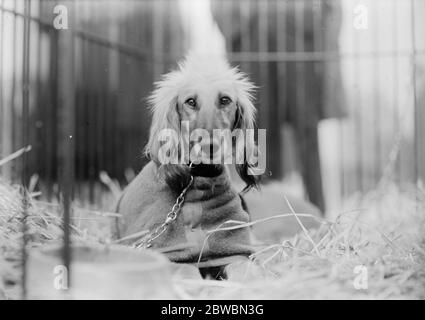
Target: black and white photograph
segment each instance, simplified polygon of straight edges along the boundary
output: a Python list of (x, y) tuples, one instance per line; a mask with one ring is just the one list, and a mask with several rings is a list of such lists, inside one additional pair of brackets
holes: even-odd
[(153, 307), (157, 317), (242, 316), (267, 316), (267, 300), (425, 300), (425, 0), (0, 0), (0, 300), (168, 300)]

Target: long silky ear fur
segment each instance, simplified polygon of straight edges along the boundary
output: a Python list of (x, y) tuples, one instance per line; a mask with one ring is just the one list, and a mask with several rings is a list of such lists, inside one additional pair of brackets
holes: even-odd
[[(234, 129), (254, 129), (255, 115), (255, 108), (253, 104), (253, 97), (252, 92), (255, 88), (243, 73), (238, 72), (237, 87), (237, 103), (238, 107), (236, 116)], [(258, 188), (258, 184), (260, 179), (260, 176), (249, 174), (251, 166), (247, 161), (246, 150), (256, 150), (255, 142), (254, 145), (244, 145), (244, 160), (243, 164), (236, 164), (235, 167), (238, 174), (246, 184), (246, 186), (242, 192), (246, 192), (252, 188)], [(249, 141), (245, 143), (253, 143)]]
[[(173, 129), (180, 134), (180, 117), (178, 113), (177, 97), (178, 93), (178, 87), (180, 80), (180, 74), (177, 70), (164, 76), (162, 80), (156, 83), (155, 90), (149, 98), (150, 106), (152, 114), (152, 122), (150, 132), (149, 140), (145, 148), (145, 154), (148, 158), (156, 163), (159, 169), (158, 172), (170, 187), (177, 192), (181, 191), (187, 184), (190, 178), (190, 170), (186, 165), (176, 164), (161, 164), (158, 158), (158, 155), (161, 144), (158, 137), (162, 129)], [(179, 148), (179, 142), (171, 147), (180, 157)]]

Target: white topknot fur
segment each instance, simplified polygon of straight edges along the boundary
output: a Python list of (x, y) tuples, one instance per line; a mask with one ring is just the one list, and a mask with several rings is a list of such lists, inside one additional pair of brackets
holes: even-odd
[[(180, 119), (177, 106), (179, 97), (187, 88), (194, 88), (204, 92), (225, 87), (231, 89), (235, 96), (238, 109), (238, 120), (236, 128), (241, 129), (254, 129), (256, 111), (253, 103), (255, 86), (250, 81), (245, 73), (241, 72), (237, 67), (232, 67), (226, 59), (225, 39), (214, 20), (210, 9), (211, 5), (209, 0), (180, 0), (183, 27), (189, 41), (189, 52), (179, 64), (177, 69), (162, 76), (160, 80), (155, 83), (155, 88), (148, 100), (150, 109), (153, 114), (149, 140), (145, 148), (145, 155), (159, 165), (158, 152), (161, 146), (158, 137), (162, 129), (173, 129), (180, 133)], [(249, 185), (255, 185), (253, 176), (248, 177), (247, 172), (249, 166), (246, 161), (243, 165), (236, 165), (236, 169), (243, 180)], [(182, 165), (173, 165), (162, 170), (171, 175), (188, 170)], [(256, 147), (254, 142), (247, 142), (243, 147), (252, 150)], [(179, 150), (178, 146), (174, 146), (175, 150)]]

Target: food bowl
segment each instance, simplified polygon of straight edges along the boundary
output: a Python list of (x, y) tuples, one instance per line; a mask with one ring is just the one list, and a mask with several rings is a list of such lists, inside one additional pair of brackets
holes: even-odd
[(167, 258), (161, 254), (150, 250), (138, 250), (126, 247), (111, 245), (76, 245), (72, 247), (72, 263), (70, 269), (70, 283), (67, 283), (67, 270), (62, 264), (62, 246), (54, 245), (30, 252), (28, 263), (28, 298), (33, 299), (171, 299), (175, 298), (171, 280), (170, 264)]

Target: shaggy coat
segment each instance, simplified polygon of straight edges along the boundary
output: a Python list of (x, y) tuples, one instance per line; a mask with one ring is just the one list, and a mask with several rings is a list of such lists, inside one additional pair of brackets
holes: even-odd
[[(253, 252), (250, 243), (250, 231), (246, 228), (229, 231), (221, 231), (213, 232), (208, 237), (208, 231), (213, 231), (222, 226), (226, 227), (235, 225), (234, 223), (223, 225), (226, 221), (249, 222), (249, 215), (242, 207), (241, 199), (236, 191), (231, 186), (226, 170), (216, 177), (209, 177), (195, 176), (193, 184), (187, 193), (184, 205), (176, 220), (170, 225), (168, 230), (153, 243), (153, 249), (159, 249), (168, 256), (170, 260), (177, 262), (194, 262), (212, 260), (221, 265), (217, 259), (235, 255), (248, 255)], [(163, 222), (174, 203), (178, 194), (172, 190), (159, 173), (157, 166), (152, 160), (133, 181), (126, 190), (119, 204), (118, 212), (124, 215), (119, 226), (121, 236), (133, 234), (142, 230), (151, 230)]]
[[(119, 236), (121, 237), (145, 230), (152, 230), (163, 222), (181, 191), (190, 182), (190, 176), (194, 175), (194, 182), (187, 194), (183, 208), (178, 217), (169, 227), (167, 231), (155, 240), (152, 247), (162, 251), (174, 262), (193, 262), (220, 259), (216, 264), (225, 264), (226, 257), (238, 255), (247, 255), (252, 253), (250, 228), (243, 228), (227, 231), (216, 231), (220, 226), (228, 227), (237, 223), (245, 223), (249, 221), (249, 215), (244, 209), (238, 192), (232, 187), (229, 174), (224, 165), (199, 164), (191, 169), (187, 163), (174, 164), (161, 162), (159, 155), (162, 141), (159, 137), (163, 129), (172, 129), (181, 133), (181, 121), (188, 121), (191, 129), (202, 128), (211, 133), (215, 129), (254, 129), (255, 109), (252, 102), (252, 92), (254, 88), (245, 75), (229, 65), (222, 57), (206, 60), (189, 54), (187, 59), (179, 66), (179, 70), (167, 74), (156, 84), (156, 88), (150, 99), (151, 108), (153, 115), (149, 141), (146, 147), (146, 154), (150, 161), (126, 189), (117, 207), (117, 212), (123, 216), (118, 225)], [(252, 174), (252, 168), (245, 157), (241, 163), (235, 165), (238, 174), (246, 184), (246, 189), (256, 186), (257, 177)], [(176, 141), (171, 141), (171, 151), (181, 156), (181, 145)], [(255, 146), (248, 141), (241, 147), (252, 150)]]

